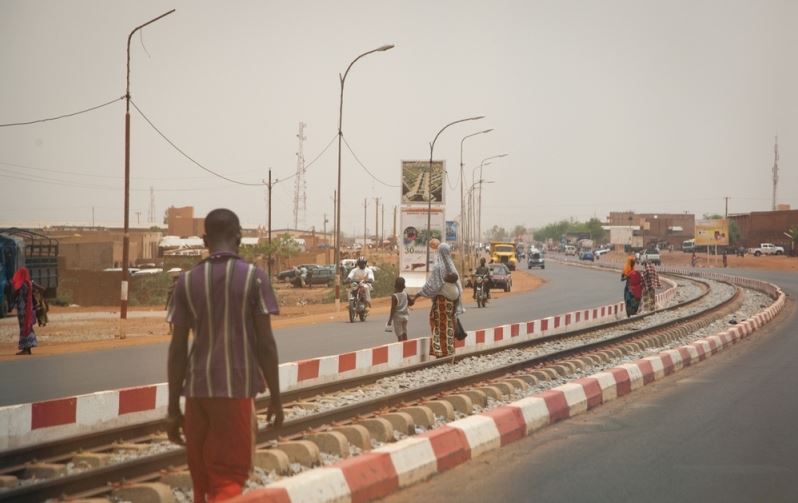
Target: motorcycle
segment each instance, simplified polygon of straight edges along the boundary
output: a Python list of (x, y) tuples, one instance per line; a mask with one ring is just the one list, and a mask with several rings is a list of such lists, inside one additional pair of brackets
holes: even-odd
[(364, 283), (353, 282), (348, 297), (348, 309), (350, 322), (353, 322), (357, 316), (361, 321), (365, 321), (367, 317), (369, 309), (366, 300), (366, 289), (368, 286)]
[(475, 275), (474, 279), (475, 289), (475, 298), (477, 302), (477, 307), (486, 307), (488, 299), (488, 290), (487, 277), (483, 275)]

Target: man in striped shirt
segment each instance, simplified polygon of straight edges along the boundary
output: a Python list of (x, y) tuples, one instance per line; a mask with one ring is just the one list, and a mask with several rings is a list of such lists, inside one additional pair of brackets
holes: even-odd
[[(174, 326), (168, 361), (169, 395), (167, 429), (170, 440), (183, 445), (182, 430), (185, 435), (186, 453), (192, 479), (195, 502), (218, 501), (238, 496), (251, 471), (256, 425), (254, 415), (254, 397), (268, 386), (270, 397), (267, 419), (274, 417), (274, 426), (279, 427), (284, 422), (279, 387), (277, 349), (270, 322), (270, 315), (280, 313), (268, 276), (260, 269), (238, 257), (237, 253), (241, 238), (241, 228), (237, 215), (228, 209), (215, 209), (206, 216), (204, 242), (210, 253), (209, 257), (181, 275), (177, 282), (167, 317)], [(185, 418), (180, 413), (180, 395), (185, 396)], [(192, 347), (188, 352), (188, 337), (191, 330), (195, 332)]]

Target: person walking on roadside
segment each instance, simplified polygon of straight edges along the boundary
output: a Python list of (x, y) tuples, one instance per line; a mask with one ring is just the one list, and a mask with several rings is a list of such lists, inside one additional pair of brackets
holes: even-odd
[(656, 310), (656, 289), (662, 287), (659, 278), (658, 273), (655, 268), (654, 264), (649, 261), (645, 263), (642, 275), (643, 281), (643, 306), (646, 312), (652, 312)]
[[(174, 325), (168, 360), (168, 402), (167, 435), (172, 442), (186, 445), (186, 456), (193, 483), (193, 496), (196, 503), (229, 499), (240, 494), (252, 468), (255, 434), (254, 397), (268, 386), (270, 397), (266, 420), (274, 419), (274, 427), (281, 427), (283, 420), (279, 383), (277, 349), (269, 316), (279, 314), (278, 304), (266, 273), (237, 256), (241, 238), (239, 218), (229, 209), (215, 209), (206, 216), (204, 241), (210, 256), (179, 277), (166, 320)], [(185, 396), (185, 418), (180, 411), (180, 395)], [(188, 353), (189, 330), (194, 331), (192, 348)]]
[(635, 268), (635, 257), (629, 256), (627, 260), (621, 276), (621, 281), (625, 281), (624, 294), (625, 309), (628, 318), (638, 312), (642, 295), (642, 279), (641, 275)]
[(454, 263), (452, 259), (449, 244), (438, 244), (436, 240), (431, 240), (429, 247), (433, 248), (437, 245), (437, 260), (432, 271), (428, 275), (426, 283), (414, 297), (414, 301), (420, 296), (432, 298), (432, 306), (429, 317), (432, 336), (430, 346), (430, 354), (438, 358), (450, 356), (454, 359), (455, 349), (455, 342), (456, 317), (463, 312), (462, 293), (463, 289)]
[(405, 278), (400, 276), (396, 278), (394, 286), (394, 292), (391, 298), (391, 308), (386, 326), (386, 331), (390, 331), (391, 326), (399, 342), (407, 340), (407, 326), (409, 318), (409, 307), (414, 303), (405, 291)]
[(37, 346), (37, 338), (34, 330), (35, 314), (35, 308), (33, 298), (33, 286), (29, 271), (25, 266), (17, 270), (12, 278), (12, 284), (15, 297), (12, 308), (16, 309), (19, 326), (18, 352), (15, 355), (32, 355), (32, 348)]

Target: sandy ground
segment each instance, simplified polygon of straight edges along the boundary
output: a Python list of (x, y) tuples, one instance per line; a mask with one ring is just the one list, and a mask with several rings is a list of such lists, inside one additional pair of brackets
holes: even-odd
[[(123, 323), (127, 338), (119, 339), (122, 322), (119, 318), (119, 310), (106, 307), (54, 307), (50, 311), (50, 323), (44, 327), (36, 327), (39, 346), (33, 349), (33, 357), (124, 347), (136, 345), (168, 342), (169, 334), (163, 306), (136, 307), (129, 310), (127, 320)], [(275, 289), (281, 304), (281, 315), (272, 318), (272, 325), (275, 330), (286, 327), (313, 325), (348, 319), (344, 303), (337, 313), (334, 305), (317, 303), (324, 295), (329, 295), (330, 289), (318, 288), (300, 290), (291, 288), (284, 284), (276, 284)], [(13, 317), (0, 320), (0, 361), (30, 357), (15, 356), (18, 333), (17, 319)], [(533, 290), (542, 284), (543, 280), (533, 274), (519, 271), (513, 274), (513, 291), (508, 293), (497, 290), (492, 291), (492, 297), (496, 299)], [(372, 315), (387, 315), (390, 309), (390, 298), (373, 299)], [(416, 306), (430, 305), (428, 299), (420, 299)]]

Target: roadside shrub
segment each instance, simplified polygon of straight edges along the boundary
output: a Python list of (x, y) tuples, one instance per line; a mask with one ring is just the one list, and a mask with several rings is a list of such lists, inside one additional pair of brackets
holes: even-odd
[(159, 274), (138, 276), (131, 277), (129, 297), (129, 304), (134, 306), (141, 305), (165, 305), (168, 292), (171, 283), (171, 279), (168, 274), (164, 273)]
[(375, 272), (375, 279), (372, 292), (372, 297), (385, 297), (389, 296), (393, 293), (395, 280), (398, 275), (398, 268), (392, 264), (378, 264), (379, 270)]

